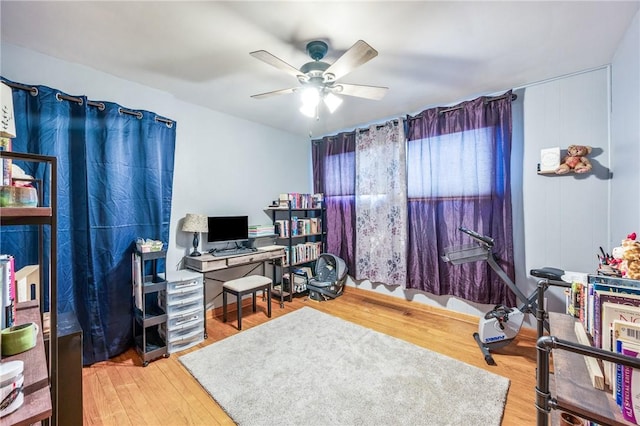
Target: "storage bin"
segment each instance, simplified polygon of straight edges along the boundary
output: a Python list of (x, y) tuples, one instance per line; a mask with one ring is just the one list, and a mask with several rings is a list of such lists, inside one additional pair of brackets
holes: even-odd
[(204, 329), (200, 333), (191, 335), (190, 336), (186, 336), (180, 340), (173, 342), (167, 343), (167, 349), (168, 353), (173, 353), (181, 351), (189, 348), (194, 346), (198, 344), (204, 340)]
[(143, 242), (136, 242), (136, 247), (138, 252), (143, 253), (155, 252), (160, 251), (163, 249), (164, 245), (161, 241), (147, 241)]
[(174, 343), (183, 340), (188, 340), (195, 336), (203, 335), (204, 330), (203, 325), (203, 320), (201, 319), (191, 326), (174, 330), (167, 330), (167, 325), (162, 323), (159, 327), (159, 335), (168, 343)]
[(170, 294), (176, 294), (180, 293), (191, 292), (195, 290), (202, 291), (203, 284), (201, 279), (196, 279), (192, 280), (175, 282), (168, 282), (167, 287), (167, 292)]
[(202, 292), (194, 292), (193, 294), (189, 294), (189, 297), (178, 299), (168, 299), (167, 295), (161, 292), (158, 298), (158, 305), (171, 317), (182, 312), (182, 311), (194, 309), (196, 308), (203, 309), (203, 302), (204, 300)]
[(185, 328), (189, 327), (199, 322), (204, 320), (204, 314), (202, 306), (195, 306), (191, 309), (183, 310), (177, 312), (173, 315), (168, 318), (167, 322), (167, 326), (169, 330)]

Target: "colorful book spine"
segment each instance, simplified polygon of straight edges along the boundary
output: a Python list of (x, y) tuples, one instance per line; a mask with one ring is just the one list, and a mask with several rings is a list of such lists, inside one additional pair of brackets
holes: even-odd
[(2, 286), (2, 323), (0, 326), (2, 329), (13, 326), (14, 324), (16, 312), (16, 298), (15, 275), (15, 262), (13, 256), (9, 255), (0, 255), (0, 269), (2, 274), (0, 277), (0, 282)]
[[(616, 343), (615, 348), (616, 352), (622, 354), (622, 347), (625, 342), (633, 344), (640, 345), (640, 324), (633, 323), (626, 321), (614, 320), (612, 328), (613, 330), (613, 337)], [(622, 364), (615, 364), (615, 372), (614, 393), (616, 402), (618, 406), (622, 406)]]
[[(640, 370), (634, 369), (623, 365), (622, 384), (622, 414), (624, 419), (637, 425), (640, 419)], [(634, 358), (640, 358), (640, 346), (629, 343), (622, 343), (622, 354)]]
[(631, 305), (636, 306), (640, 306), (640, 289), (637, 289), (637, 293), (626, 293), (618, 292), (619, 288), (606, 289), (606, 287), (601, 287), (598, 285), (594, 285), (593, 298), (593, 307), (594, 323), (592, 336), (594, 341), (594, 346), (598, 348), (603, 348), (603, 333), (607, 330), (603, 330), (602, 319), (602, 304), (607, 302)]
[[(613, 324), (615, 320), (624, 321), (632, 323), (636, 323), (640, 322), (640, 309), (639, 305), (629, 305), (617, 303), (605, 302), (602, 305), (602, 349), (610, 351), (615, 351), (615, 340), (613, 334)], [(609, 361), (602, 361), (605, 379), (605, 383), (609, 385), (613, 391), (615, 387), (615, 364)], [(637, 299), (635, 302), (640, 303)]]

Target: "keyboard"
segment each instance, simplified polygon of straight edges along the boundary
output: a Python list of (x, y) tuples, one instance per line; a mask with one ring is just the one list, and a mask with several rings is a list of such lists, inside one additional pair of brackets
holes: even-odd
[(256, 249), (248, 248), (233, 248), (235, 249), (231, 249), (215, 250), (209, 253), (216, 257), (222, 257), (235, 255), (246, 254), (252, 253), (256, 251)]

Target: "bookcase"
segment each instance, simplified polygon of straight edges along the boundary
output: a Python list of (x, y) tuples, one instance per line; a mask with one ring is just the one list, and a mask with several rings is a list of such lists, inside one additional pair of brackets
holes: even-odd
[[(557, 412), (552, 410), (565, 411), (596, 424), (607, 425), (635, 425), (623, 416), (624, 402), (622, 407), (616, 403), (616, 395), (607, 387), (603, 390), (596, 389), (593, 371), (589, 367), (585, 359), (596, 360), (603, 367), (602, 372), (608, 371), (606, 363), (610, 363), (614, 369), (616, 364), (632, 369), (640, 369), (640, 359), (612, 351), (596, 339), (585, 343), (578, 338), (576, 330), (582, 331), (589, 315), (587, 306), (587, 314), (583, 312), (580, 320), (580, 313), (574, 312), (575, 316), (565, 313), (546, 313), (550, 328), (549, 336), (539, 336), (537, 345), (538, 357), (537, 366), (536, 407), (538, 411), (537, 425), (544, 426), (557, 423), (553, 420)], [(580, 297), (587, 305), (591, 299), (592, 316), (587, 331), (592, 333), (601, 319), (597, 314), (598, 297), (588, 298), (589, 290), (594, 293), (599, 283), (603, 288), (607, 282), (613, 287), (618, 286), (617, 291), (611, 291), (621, 298), (624, 293), (619, 292), (624, 288), (628, 292), (632, 287), (626, 287), (625, 284), (638, 286), (640, 292), (640, 282), (623, 279), (589, 275), (589, 281), (584, 292), (580, 289), (572, 288), (572, 292), (579, 291), (585, 298)], [(624, 389), (624, 378), (610, 376), (609, 381), (613, 380), (620, 389)], [(545, 318), (538, 313), (539, 335), (542, 328), (540, 323)], [(544, 291), (539, 281), (539, 303)], [(552, 349), (553, 373), (550, 364)], [(602, 337), (608, 333), (601, 328)], [(636, 423), (640, 419), (636, 415)], [(615, 335), (609, 334), (610, 339)], [(604, 297), (604, 293), (597, 296)]]
[(326, 251), (326, 208), (321, 194), (290, 194), (287, 200), (280, 199), (280, 203), (278, 207), (271, 206), (266, 209), (274, 225), (276, 233), (275, 243), (285, 247), (285, 258), (280, 262), (274, 262), (274, 278), (279, 284), (273, 287), (273, 293), (280, 298), (280, 306), (284, 308), (284, 299), (292, 301), (293, 295), (306, 292), (306, 285), (296, 282), (293, 271), (306, 266), (312, 270), (319, 255)]
[[(38, 299), (41, 303), (35, 300), (19, 303), (16, 310), (16, 324), (33, 322), (39, 325), (41, 330), (38, 334), (36, 348), (2, 359), (6, 361), (16, 359), (24, 361), (25, 381), (23, 386), (24, 404), (11, 414), (2, 418), (2, 425), (38, 423), (49, 418), (50, 424), (54, 425), (58, 424), (58, 376), (67, 373), (62, 371), (58, 363), (57, 264), (57, 161), (55, 157), (41, 155), (0, 151), (0, 164), (6, 161), (38, 163), (36, 167), (44, 167), (44, 179), (38, 183), (49, 190), (44, 192), (41, 186), (37, 207), (0, 207), (0, 226), (38, 226), (38, 256), (41, 274), (40, 279), (41, 285)], [(43, 302), (48, 298), (49, 304), (48, 308)], [(48, 193), (46, 200), (41, 196)], [(45, 244), (47, 238), (49, 243)]]

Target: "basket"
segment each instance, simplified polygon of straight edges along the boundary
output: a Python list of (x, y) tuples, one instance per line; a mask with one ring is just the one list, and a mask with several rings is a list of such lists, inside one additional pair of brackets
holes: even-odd
[(442, 257), (445, 262), (449, 262), (455, 265), (474, 261), (485, 260), (489, 257), (489, 250), (476, 244), (471, 244), (469, 245), (459, 246), (446, 248), (444, 256)]
[(145, 253), (161, 251), (163, 249), (163, 245), (165, 245), (160, 241), (148, 241), (143, 243), (139, 242), (136, 243), (137, 251), (141, 253)]

